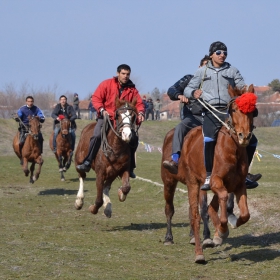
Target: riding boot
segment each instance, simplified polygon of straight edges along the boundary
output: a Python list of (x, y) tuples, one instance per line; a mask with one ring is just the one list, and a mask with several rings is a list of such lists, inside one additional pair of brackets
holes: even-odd
[[(255, 181), (257, 181), (263, 176), (260, 173), (256, 174), (252, 174), (248, 173), (247, 177), (245, 182), (247, 189), (252, 189), (257, 187), (258, 185), (259, 184)], [(253, 159), (256, 148), (256, 146), (254, 145), (250, 145), (246, 147), (247, 154), (248, 158), (248, 165), (250, 166), (251, 163)]]
[(76, 137), (75, 133), (72, 133), (71, 131), (71, 148), (73, 152), (75, 148), (75, 143)]
[(96, 137), (92, 136), (90, 140), (90, 144), (89, 151), (82, 164), (81, 165), (77, 165), (76, 168), (81, 171), (89, 172), (91, 168), (91, 165), (92, 161), (96, 156), (100, 147), (101, 141), (101, 140)]
[(131, 156), (130, 163), (130, 167), (129, 176), (132, 178), (136, 178), (136, 176), (134, 172), (133, 172), (136, 167), (136, 161), (135, 156), (137, 148), (139, 143), (138, 142), (138, 137), (135, 131), (136, 130), (132, 130), (132, 135), (129, 145), (130, 143), (130, 152)]
[(23, 145), (25, 143), (19, 143), (19, 147), (20, 159), (20, 165), (23, 165), (22, 151)]
[(202, 185), (201, 190), (206, 190), (204, 191), (211, 190), (210, 185), (210, 179), (212, 172), (213, 166), (214, 154), (216, 142), (215, 141), (212, 141), (208, 142), (204, 142), (204, 156), (206, 172), (207, 174), (206, 179), (203, 186)]

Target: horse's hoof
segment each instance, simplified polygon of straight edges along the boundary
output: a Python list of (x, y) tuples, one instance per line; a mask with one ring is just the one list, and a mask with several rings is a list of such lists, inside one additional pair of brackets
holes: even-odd
[(75, 202), (75, 206), (76, 210), (78, 210), (82, 209), (84, 202), (83, 204), (83, 199), (81, 198), (77, 198)]
[(34, 181), (31, 177), (29, 182), (32, 184), (34, 183)]
[(61, 178), (61, 181), (65, 181), (65, 178)]
[(89, 208), (89, 211), (93, 214), (97, 214), (98, 212), (98, 210), (95, 204), (93, 206), (92, 204)]
[(237, 218), (234, 214), (230, 214), (229, 216), (228, 214), (228, 223), (230, 224), (231, 228), (236, 229), (237, 227)]
[(195, 238), (193, 236), (190, 240), (190, 242), (189, 242), (191, 245), (195, 245)]
[(203, 243), (202, 248), (204, 249), (208, 248), (212, 248), (215, 247), (215, 244), (212, 239), (208, 238), (204, 240), (203, 239)]
[(217, 236), (214, 236), (213, 241), (213, 243), (216, 245), (214, 246), (219, 246), (223, 243), (223, 239)]
[(229, 230), (228, 230), (224, 233), (223, 233), (218, 230), (218, 233), (219, 237), (223, 239), (224, 241), (229, 235)]
[(66, 172), (67, 170), (67, 168), (65, 166), (63, 169), (63, 172)]
[(121, 189), (120, 187), (118, 190), (118, 194), (119, 200), (120, 202), (124, 202), (126, 199), (126, 194), (125, 196)]
[(63, 172), (63, 168), (59, 168), (59, 172)]
[(108, 203), (105, 208), (104, 211), (104, 213), (107, 218), (111, 218), (112, 212), (112, 204), (110, 203)]
[(204, 255), (197, 255), (195, 258), (195, 263), (202, 264), (206, 263), (205, 262), (205, 258)]
[(172, 240), (165, 240), (164, 243), (164, 245), (173, 245), (174, 243), (174, 241)]

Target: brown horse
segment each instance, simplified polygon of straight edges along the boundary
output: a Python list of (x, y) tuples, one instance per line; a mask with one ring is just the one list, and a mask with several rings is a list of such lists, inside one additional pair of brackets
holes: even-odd
[[(137, 115), (137, 111), (135, 107), (136, 101), (134, 99), (132, 103), (116, 98), (116, 131), (111, 124), (109, 118), (105, 118), (102, 133), (102, 137), (101, 147), (98, 152), (95, 159), (92, 163), (91, 167), (96, 172), (96, 180), (97, 194), (95, 204), (90, 206), (89, 209), (93, 214), (97, 214), (100, 207), (103, 205), (105, 209), (104, 212), (107, 217), (110, 218), (112, 214), (112, 208), (109, 193), (112, 182), (118, 177), (120, 177), (122, 181), (122, 185), (118, 191), (118, 195), (121, 202), (125, 201), (127, 195), (131, 188), (129, 180), (130, 161), (131, 157), (130, 152), (130, 145), (129, 143), (132, 136), (132, 129), (135, 129), (135, 124)], [(96, 123), (91, 123), (84, 128), (81, 134), (80, 140), (75, 153), (75, 165), (81, 164), (88, 152), (90, 139), (92, 136), (94, 128)], [(76, 169), (79, 174), (80, 185), (75, 204), (76, 209), (78, 210), (82, 208), (84, 199), (84, 180), (87, 174)]]
[[(24, 143), (22, 148), (20, 150), (19, 139), (20, 135), (19, 131), (15, 136), (13, 142), (13, 147), (14, 151), (21, 161), (22, 165), (23, 172), (25, 173), (25, 176), (28, 176), (30, 172), (30, 183), (34, 183), (38, 179), (40, 174), (43, 161), (41, 154), (42, 147), (38, 139), (40, 131), (41, 125), (38, 116), (34, 117), (35, 116), (29, 116), (29, 126), (24, 128), (28, 131), (26, 134), (26, 139)], [(34, 176), (35, 163), (38, 163), (38, 168)], [(28, 162), (31, 162), (30, 171), (28, 170)]]
[[(71, 122), (69, 119), (65, 118), (61, 120), (60, 121), (60, 131), (58, 134), (56, 139), (57, 147), (55, 154), (59, 167), (59, 171), (61, 175), (61, 181), (65, 180), (64, 174), (69, 168), (71, 164), (73, 153), (71, 146), (71, 136), (69, 132), (69, 130), (71, 126)], [(51, 149), (52, 151), (53, 149), (53, 138), (54, 132), (51, 133), (49, 140), (49, 145)]]
[[(229, 88), (228, 92), (232, 99), (228, 105), (229, 117), (227, 125), (228, 129), (224, 126), (220, 130), (217, 140), (215, 151), (213, 168), (210, 183), (214, 196), (208, 208), (208, 213), (215, 227), (215, 231), (213, 240), (216, 245), (220, 245), (229, 234), (228, 227), (227, 209), (228, 193), (234, 193), (240, 210), (240, 215), (235, 221), (235, 227), (238, 227), (248, 221), (250, 217), (247, 204), (247, 195), (246, 191), (245, 180), (248, 170), (248, 163), (246, 149), (252, 135), (253, 125), (253, 113), (243, 113), (237, 104), (239, 95), (249, 96), (254, 91), (253, 84), (248, 88), (248, 94), (243, 90)], [(200, 226), (199, 199), (200, 187), (204, 183), (206, 176), (203, 153), (203, 141), (202, 128), (198, 127), (191, 130), (185, 138), (178, 166), (178, 174), (174, 175), (170, 173), (161, 165), (161, 174), (164, 185), (164, 196), (166, 201), (165, 210), (167, 221), (167, 232), (165, 238), (165, 244), (173, 244), (173, 237), (171, 229), (171, 220), (174, 213), (173, 199), (177, 183), (179, 181), (187, 185), (189, 199), (191, 226), (193, 230), (195, 239), (195, 262), (200, 263), (204, 263), (205, 261), (199, 235)], [(169, 131), (166, 135), (163, 146), (162, 162), (170, 158), (172, 141), (173, 131)], [(220, 217), (217, 215), (220, 207)], [(252, 106), (255, 106), (255, 100)]]

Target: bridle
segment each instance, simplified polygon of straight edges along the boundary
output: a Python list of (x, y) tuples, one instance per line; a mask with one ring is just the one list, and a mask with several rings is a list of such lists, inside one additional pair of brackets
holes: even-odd
[[(31, 127), (30, 125), (25, 125), (19, 117), (20, 123), (20, 124), (24, 129), (26, 132), (25, 134), (26, 136), (31, 135), (29, 136), (33, 137), (34, 140), (38, 140), (38, 134), (33, 133), (32, 134)], [(37, 117), (33, 116), (28, 120), (30, 121), (36, 118)], [(43, 126), (40, 124), (39, 125), (39, 131), (37, 132), (40, 132), (40, 128)]]
[[(105, 156), (108, 157), (108, 152), (113, 152), (113, 151), (112, 147), (108, 144), (107, 136), (107, 132), (109, 128), (109, 126), (116, 136), (120, 139), (122, 139), (121, 135), (123, 128), (128, 127), (130, 127), (130, 129), (135, 129), (136, 124), (136, 120), (137, 114), (134, 108), (132, 107), (126, 102), (125, 105), (117, 109), (115, 113), (116, 126), (116, 130), (114, 128), (109, 117), (109, 115), (105, 115), (104, 120), (104, 122), (101, 133), (101, 148)], [(120, 122), (119, 120), (119, 116), (120, 114), (124, 115), (124, 116)], [(130, 122), (124, 122), (127, 118)], [(121, 112), (121, 111), (125, 111), (126, 112)], [(135, 116), (134, 120), (133, 116)], [(132, 121), (133, 118), (133, 123)]]
[(70, 122), (69, 119), (65, 118), (61, 120), (60, 121), (60, 129), (61, 133), (64, 138), (68, 135), (69, 129), (62, 129), (62, 124), (66, 122), (69, 123)]

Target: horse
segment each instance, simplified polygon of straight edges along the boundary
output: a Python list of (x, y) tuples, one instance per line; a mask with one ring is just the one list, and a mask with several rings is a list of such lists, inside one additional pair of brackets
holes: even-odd
[[(29, 125), (25, 127), (26, 131), (27, 131), (26, 135), (26, 139), (21, 149), (19, 144), (20, 136), (20, 132), (18, 131), (13, 140), (13, 148), (15, 153), (21, 161), (23, 171), (26, 177), (30, 174), (30, 183), (34, 183), (39, 177), (43, 163), (42, 155), (41, 154), (42, 148), (40, 143), (38, 139), (41, 127), (41, 124), (38, 116), (29, 116)], [(34, 176), (35, 163), (39, 164)], [(28, 162), (31, 162), (30, 171), (28, 168)]]
[[(55, 156), (57, 160), (61, 177), (61, 181), (65, 181), (64, 172), (65, 172), (70, 168), (72, 159), (73, 153), (71, 146), (71, 136), (69, 132), (69, 130), (71, 126), (71, 122), (68, 118), (64, 118), (60, 120), (60, 130), (58, 134), (56, 139), (57, 147), (55, 154)], [(51, 149), (52, 151), (53, 149), (53, 138), (54, 132), (51, 133), (49, 140), (49, 145)]]
[[(136, 100), (130, 102), (116, 98), (116, 107), (117, 109), (115, 114), (116, 130), (112, 125), (108, 115), (105, 117), (101, 138), (101, 147), (92, 163), (91, 168), (96, 172), (96, 182), (97, 192), (95, 204), (90, 206), (89, 209), (92, 214), (97, 214), (99, 209), (103, 204), (104, 208), (104, 213), (109, 219), (112, 214), (112, 207), (109, 195), (112, 182), (118, 177), (120, 177), (122, 181), (122, 185), (118, 190), (119, 201), (124, 202), (131, 188), (129, 180), (130, 161), (131, 157), (130, 152), (130, 142), (132, 135), (132, 129), (135, 129), (137, 114), (137, 109), (135, 108)], [(91, 123), (84, 128), (81, 134), (80, 140), (77, 147), (75, 155), (75, 165), (81, 164), (88, 152), (90, 139), (92, 135), (96, 123)], [(77, 169), (79, 176), (79, 188), (76, 199), (75, 204), (76, 209), (79, 210), (82, 208), (84, 201), (84, 180), (86, 177), (86, 173)]]
[[(239, 217), (234, 219), (234, 214), (232, 222), (234, 227), (238, 227), (244, 224), (249, 220), (250, 216), (247, 203), (247, 195), (245, 181), (246, 176), (248, 172), (248, 162), (246, 148), (252, 135), (253, 125), (253, 115), (252, 111), (247, 111), (239, 107), (241, 98), (252, 97), (254, 90), (253, 85), (250, 85), (246, 93), (246, 89), (240, 90), (229, 86), (228, 90), (231, 100), (228, 104), (228, 108), (229, 118), (219, 132), (215, 149), (213, 168), (210, 183), (211, 189), (214, 195), (208, 209), (208, 213), (213, 223), (215, 230), (213, 241), (216, 246), (220, 245), (227, 237), (229, 233), (228, 227), (227, 204), (229, 193), (233, 193), (236, 197), (237, 203), (240, 210)], [(178, 165), (178, 174), (175, 175), (167, 172), (163, 165), (163, 161), (169, 159), (171, 152), (172, 139), (174, 130), (169, 131), (165, 137), (162, 150), (161, 175), (164, 185), (165, 213), (167, 220), (167, 230), (164, 243), (166, 245), (173, 244), (173, 237), (171, 227), (171, 221), (174, 214), (174, 207), (173, 200), (176, 186), (179, 181), (187, 185), (190, 209), (191, 227), (194, 233), (195, 243), (195, 263), (205, 263), (205, 259), (199, 235), (201, 217), (198, 210), (200, 193), (200, 188), (204, 182), (206, 177), (206, 172), (204, 164), (202, 127), (196, 127), (189, 132), (185, 137)], [(254, 96), (251, 100), (250, 107), (255, 109), (256, 97)], [(220, 207), (220, 218), (217, 214)]]

